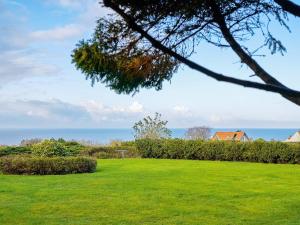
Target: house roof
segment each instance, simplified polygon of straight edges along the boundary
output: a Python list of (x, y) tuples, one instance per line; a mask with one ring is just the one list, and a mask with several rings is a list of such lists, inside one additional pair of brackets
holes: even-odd
[(296, 133), (291, 136), (286, 140), (284, 141), (287, 142), (300, 142), (300, 131), (297, 131)]
[(216, 132), (212, 139), (213, 140), (241, 140), (242, 137), (246, 135), (247, 136), (245, 133), (246, 132), (241, 131), (237, 131), (235, 132)]

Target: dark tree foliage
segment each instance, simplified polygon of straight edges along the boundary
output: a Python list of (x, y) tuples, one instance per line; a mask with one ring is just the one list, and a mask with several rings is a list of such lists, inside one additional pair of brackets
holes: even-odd
[(82, 41), (77, 45), (77, 49), (74, 49), (73, 60), (76, 64), (77, 68), (81, 69), (86, 75), (88, 79), (91, 79), (93, 83), (101, 81), (111, 88), (119, 93), (124, 93), (128, 94), (137, 91), (141, 87), (154, 87), (161, 90), (163, 80), (170, 80), (178, 65), (176, 61), (169, 56), (153, 48), (149, 45), (141, 45), (139, 36), (131, 30), (126, 28), (124, 22), (120, 20), (115, 20), (112, 24), (110, 19), (100, 18), (93, 39), (88, 41)]
[[(89, 40), (80, 42), (72, 55), (74, 64), (93, 82), (102, 82), (119, 93), (135, 93), (141, 88), (152, 88), (161, 89), (163, 81), (170, 80), (180, 65), (184, 64), (217, 80), (278, 93), (289, 100), (300, 105), (300, 92), (291, 89), (282, 84), (260, 66), (254, 58), (262, 48), (269, 48), (272, 54), (279, 53), (283, 54), (286, 50), (284, 46), (269, 29), (271, 23), (278, 23), (289, 31), (287, 14), (291, 13), (297, 16), (297, 9), (298, 5), (286, 0), (184, 0), (104, 0), (103, 4), (117, 13), (99, 19), (93, 37)], [(203, 41), (222, 48), (231, 48), (238, 56), (243, 64), (247, 65), (253, 72), (255, 76), (259, 77), (264, 83), (243, 80), (217, 73), (206, 68), (188, 59), (196, 50), (199, 43)], [(262, 37), (263, 42), (258, 44), (256, 49), (248, 49), (247, 44), (257, 36)]]

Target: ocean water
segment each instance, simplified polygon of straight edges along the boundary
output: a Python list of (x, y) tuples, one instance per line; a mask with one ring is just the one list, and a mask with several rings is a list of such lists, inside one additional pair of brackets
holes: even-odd
[[(106, 144), (113, 140), (133, 140), (133, 134), (132, 129), (0, 129), (0, 145), (16, 145), (20, 143), (23, 139), (39, 138), (43, 139), (50, 138), (63, 138), (67, 140), (76, 140), (80, 141), (82, 140), (89, 141), (93, 143)], [(242, 130), (246, 132), (249, 137), (255, 139), (262, 138), (266, 140), (272, 140), (272, 139), (281, 141), (287, 139), (291, 135), (295, 133), (299, 129), (258, 129), (238, 128), (234, 129), (222, 128), (216, 128), (212, 130), (212, 134), (216, 131), (231, 131)], [(183, 138), (185, 133), (186, 129), (172, 129), (172, 137), (177, 138)]]

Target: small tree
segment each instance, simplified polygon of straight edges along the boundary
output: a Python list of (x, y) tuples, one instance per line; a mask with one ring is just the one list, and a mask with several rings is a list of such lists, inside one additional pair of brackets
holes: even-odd
[(155, 113), (155, 117), (153, 118), (149, 116), (146, 117), (134, 124), (133, 128), (134, 132), (134, 135), (135, 139), (153, 139), (170, 138), (171, 136), (171, 130), (169, 130), (166, 126), (168, 122), (169, 121), (165, 121), (161, 120), (161, 114), (157, 113)]
[(188, 129), (185, 134), (186, 139), (195, 140), (206, 140), (210, 138), (211, 134), (211, 128), (205, 126), (202, 126), (198, 127), (188, 128)]

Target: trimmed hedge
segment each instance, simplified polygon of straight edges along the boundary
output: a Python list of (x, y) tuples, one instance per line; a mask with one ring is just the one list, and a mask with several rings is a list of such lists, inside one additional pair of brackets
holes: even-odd
[(21, 147), (17, 146), (0, 146), (0, 157), (11, 155), (18, 155), (31, 154), (31, 148), (29, 147), (24, 147), (26, 146)]
[(205, 160), (241, 161), (271, 163), (281, 163), (300, 164), (300, 144), (298, 143), (269, 142), (264, 141), (242, 142), (220, 141), (182, 140), (184, 139), (170, 139), (154, 140), (145, 139), (141, 140), (137, 140), (136, 145), (140, 153), (141, 157), (146, 158), (182, 159)]
[(102, 146), (88, 147), (80, 152), (80, 155), (98, 158), (100, 159), (117, 158), (122, 158), (122, 154), (115, 150), (127, 150), (127, 152), (124, 152), (124, 157), (127, 158), (133, 158), (140, 157), (139, 153), (136, 147), (132, 145), (127, 145), (129, 146), (117, 146), (113, 147), (109, 146)]
[(0, 171), (4, 174), (16, 174), (39, 175), (62, 174), (87, 173), (91, 173), (96, 171), (97, 161), (94, 159), (83, 157), (34, 157), (10, 156), (8, 157), (4, 157), (0, 158)]

